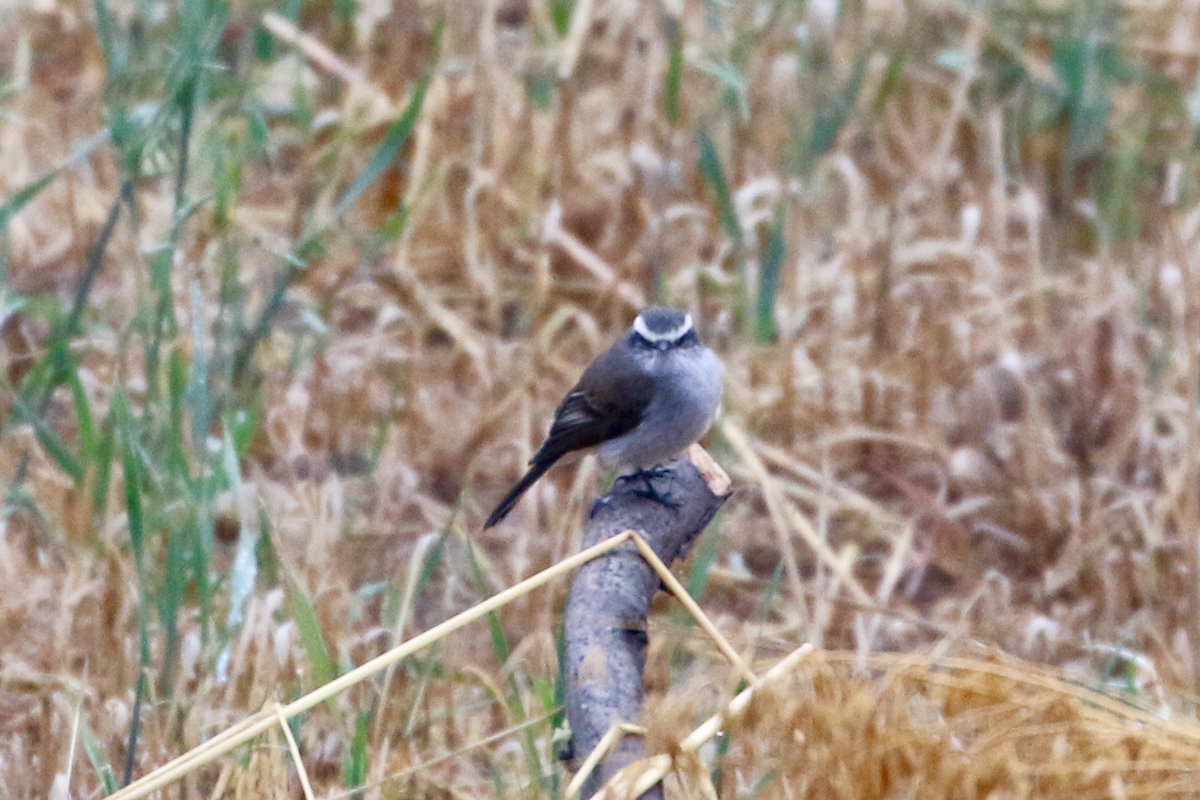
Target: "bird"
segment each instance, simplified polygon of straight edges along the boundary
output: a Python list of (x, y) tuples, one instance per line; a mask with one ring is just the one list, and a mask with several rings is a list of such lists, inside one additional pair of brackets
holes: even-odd
[(651, 478), (659, 476), (653, 468), (690, 446), (707, 432), (720, 406), (724, 368), (716, 353), (700, 341), (690, 314), (678, 308), (654, 306), (641, 310), (626, 333), (587, 367), (578, 381), (558, 406), (548, 435), (530, 461), (528, 470), (486, 519), (484, 530), (498, 524), (512, 509), (527, 489), (564, 455), (595, 447), (602, 467), (629, 470), (646, 481), (646, 496), (669, 503), (667, 498), (655, 491)]

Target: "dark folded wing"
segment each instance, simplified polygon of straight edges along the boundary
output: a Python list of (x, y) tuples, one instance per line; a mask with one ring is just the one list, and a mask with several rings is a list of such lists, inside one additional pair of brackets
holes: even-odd
[(530, 462), (531, 467), (485, 521), (485, 528), (493, 526), (506, 516), (526, 490), (560, 458), (570, 452), (594, 446), (628, 432), (637, 425), (650, 398), (652, 384), (629, 357), (613, 348), (599, 357), (585, 372), (576, 386), (564, 399), (557, 410), (549, 435)]
[(566, 397), (557, 412), (548, 437), (531, 460), (531, 464), (552, 462), (570, 452), (594, 446), (614, 437), (619, 436), (631, 429), (637, 424), (638, 418), (635, 414), (613, 413), (612, 409), (597, 408), (585, 395), (574, 392)]
[(532, 460), (531, 464), (552, 463), (569, 452), (594, 446), (628, 432), (637, 425), (649, 399), (651, 386), (642, 373), (631, 369), (625, 358), (610, 349), (588, 368), (576, 386), (564, 399), (557, 410), (549, 435)]

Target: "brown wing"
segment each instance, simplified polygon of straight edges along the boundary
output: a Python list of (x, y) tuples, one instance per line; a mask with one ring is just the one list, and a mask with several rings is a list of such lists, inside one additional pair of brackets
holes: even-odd
[(531, 460), (531, 465), (550, 464), (570, 452), (594, 446), (628, 432), (637, 425), (650, 398), (652, 386), (628, 352), (609, 349), (591, 364), (557, 409), (552, 427), (545, 441)]
[(622, 435), (636, 426), (650, 397), (651, 387), (629, 355), (614, 348), (601, 355), (584, 373), (577, 384), (567, 395), (558, 408), (549, 434), (530, 462), (530, 468), (490, 515), (484, 527), (490, 527), (500, 521), (511, 509), (523, 493), (558, 460), (568, 453), (597, 445), (605, 441)]

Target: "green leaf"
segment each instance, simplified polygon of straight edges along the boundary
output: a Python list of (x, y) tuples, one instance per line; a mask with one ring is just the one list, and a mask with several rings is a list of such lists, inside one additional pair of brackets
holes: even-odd
[(16, 395), (17, 414), (33, 427), (35, 437), (52, 460), (79, 485), (84, 480), (84, 469), (80, 461), (71, 451), (59, 435), (35, 409), (31, 408), (21, 396)]
[(6, 227), (10, 219), (49, 185), (57, 175), (57, 171), (51, 171), (35, 179), (19, 189), (11, 195), (0, 208), (0, 228)]
[(121, 66), (117, 60), (117, 55), (114, 47), (112, 18), (106, 0), (94, 0), (94, 7), (96, 18), (96, 31), (109, 75), (110, 83), (112, 74)]
[(774, 304), (786, 251), (784, 233), (785, 221), (782, 204), (776, 211), (775, 217), (766, 234), (766, 240), (760, 260), (760, 279), (756, 310), (756, 328), (757, 338), (760, 343), (769, 343), (775, 340)]
[(334, 214), (339, 217), (345, 214), (358, 198), (392, 162), (412, 133), (420, 114), (425, 96), (434, 76), (439, 56), (444, 20), (443, 18), (436, 25), (433, 37), (433, 57), (414, 88), (409, 104), (399, 118), (391, 124), (375, 153), (334, 208)]
[(138, 580), (138, 619), (140, 664), (143, 669), (148, 667), (150, 660), (149, 631), (149, 579), (146, 572), (146, 550), (144, 505), (142, 491), (143, 476), (141, 459), (137, 450), (136, 432), (127, 397), (123, 391), (118, 391), (113, 398), (113, 411), (122, 446), (121, 458), (124, 480), (127, 520)]
[[(182, 350), (172, 349), (167, 362), (167, 387), (170, 412), (170, 430), (169, 434), (170, 452), (170, 468), (174, 478), (182, 485), (186, 484), (190, 477), (190, 469), (186, 451), (187, 440), (184, 431), (185, 396), (187, 384), (188, 364)], [(198, 449), (204, 447), (204, 440), (192, 443)]]
[(696, 68), (701, 72), (714, 78), (724, 90), (722, 101), (725, 106), (736, 110), (738, 117), (743, 121), (749, 120), (751, 112), (749, 103), (748, 86), (741, 71), (745, 65), (740, 66), (732, 61), (713, 61), (699, 63)]
[(548, 4), (551, 16), (551, 20), (554, 27), (559, 36), (565, 36), (569, 30), (570, 26), (570, 18), (574, 4), (573, 0), (548, 0)]
[(708, 525), (702, 533), (694, 549), (686, 587), (688, 593), (693, 599), (700, 601), (704, 596), (712, 566), (716, 563), (720, 536), (718, 525)]
[(107, 504), (109, 486), (116, 435), (115, 434), (116, 427), (114, 414), (111, 409), (103, 424), (93, 460), (96, 465), (96, 475), (92, 493), (92, 499), (95, 518), (103, 520)]
[[(367, 712), (360, 711), (356, 716), (354, 738), (343, 766), (343, 777), (344, 785), (351, 790), (361, 787), (366, 783), (369, 763), (367, 750), (369, 726)], [(364, 794), (363, 789), (350, 793), (352, 800), (361, 800)]]
[[(506, 663), (511, 655), (511, 647), (505, 634), (498, 615), (494, 612), (490, 612), (487, 616), (494, 657), (501, 663)], [(483, 592), (490, 592), (490, 586), (476, 555), (475, 549), (472, 545), (468, 550), (468, 560), (474, 580)]]
[(203, 323), (205, 302), (203, 290), (198, 281), (192, 281), (189, 286), (193, 322), (191, 334), (194, 343), (181, 397), (182, 405), (191, 410), (191, 435), (193, 452), (202, 463), (206, 463), (207, 445), (210, 421), (214, 404), (208, 388), (209, 372), (209, 350), (211, 346)]
[(65, 376), (68, 387), (71, 391), (80, 445), (80, 453), (85, 462), (89, 464), (95, 464), (98, 455), (96, 433), (89, 399), (79, 377), (77, 370), (72, 370)]
[(814, 168), (818, 160), (831, 150), (855, 106), (856, 100), (866, 75), (868, 60), (865, 53), (857, 58), (853, 72), (840, 89), (823, 98), (815, 110), (812, 126), (799, 158), (798, 168), (802, 174), (806, 174)]
[(166, 531), (165, 556), (162, 568), (162, 584), (158, 596), (158, 608), (159, 622), (163, 629), (164, 642), (160, 680), (162, 696), (170, 696), (173, 692), (175, 669), (179, 654), (179, 628), (178, 623), (179, 611), (183, 603), (188, 577), (188, 558), (187, 553), (188, 529), (194, 525), (194, 517), (186, 519), (174, 519), (169, 523)]
[(697, 167), (714, 196), (721, 224), (727, 235), (737, 248), (741, 250), (743, 239), (739, 222), (733, 205), (731, 191), (713, 141), (705, 130), (700, 130), (696, 137), (699, 153)]
[(678, 124), (680, 113), (680, 102), (681, 80), (683, 68), (683, 38), (682, 27), (678, 19), (666, 13), (662, 13), (659, 18), (668, 50), (668, 64), (664, 79), (664, 97), (663, 104), (665, 116), (672, 126)]
[(8, 287), (4, 285), (0, 285), (0, 327), (3, 327), (11, 317), (27, 305), (28, 299), (22, 296), (9, 294)]
[(114, 407), (117, 411), (117, 425), (122, 442), (121, 459), (126, 507), (130, 537), (140, 576), (144, 563), (145, 549), (143, 507), (141, 491), (141, 465), (135, 451), (135, 435), (128, 407), (128, 401), (123, 392), (119, 392), (114, 401)]
[(85, 719), (79, 718), (79, 732), (81, 743), (90, 762), (103, 787), (105, 795), (110, 795), (116, 792), (119, 788), (114, 770), (108, 760), (103, 748)]
[[(334, 667), (321, 630), (318, 615), (308, 594), (295, 574), (289, 574), (289, 579), (286, 585), (289, 611), (298, 628), (302, 645), (307, 655), (311, 673), (312, 686), (317, 687), (330, 682), (336, 677)], [(329, 702), (331, 708), (335, 705), (332, 697)]]
[(96, 148), (109, 140), (108, 130), (103, 130), (78, 142), (67, 157), (46, 172), (15, 191), (0, 206), (0, 230), (7, 226), (9, 220), (46, 188), (66, 169), (90, 155)]

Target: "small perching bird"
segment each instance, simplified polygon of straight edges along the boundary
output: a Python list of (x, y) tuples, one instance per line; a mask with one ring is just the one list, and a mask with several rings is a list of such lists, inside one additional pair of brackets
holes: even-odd
[(649, 307), (638, 315), (629, 331), (592, 362), (557, 409), (550, 433), (530, 462), (530, 468), (489, 516), (483, 527), (492, 527), (506, 517), (523, 493), (558, 460), (569, 453), (599, 445), (598, 456), (603, 467), (628, 469), (645, 477), (649, 495), (661, 500), (650, 482), (651, 468), (674, 456), (702, 437), (711, 425), (721, 400), (723, 367), (714, 352), (699, 340), (690, 314), (675, 308)]

